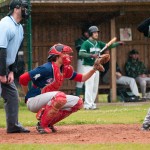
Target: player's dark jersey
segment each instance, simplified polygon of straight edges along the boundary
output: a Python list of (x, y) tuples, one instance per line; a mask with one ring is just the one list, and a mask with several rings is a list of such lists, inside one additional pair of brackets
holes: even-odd
[[(42, 88), (48, 84), (52, 83), (54, 79), (54, 71), (51, 63), (50, 62), (43, 64), (44, 65), (38, 67), (33, 70), (29, 71), (29, 74), (32, 81), (34, 85), (35, 85), (40, 88)], [(75, 77), (77, 73), (76, 72), (72, 72), (72, 75), (70, 75), (70, 78), (68, 77), (70, 80), (73, 80)], [(62, 72), (62, 67), (60, 71)]]

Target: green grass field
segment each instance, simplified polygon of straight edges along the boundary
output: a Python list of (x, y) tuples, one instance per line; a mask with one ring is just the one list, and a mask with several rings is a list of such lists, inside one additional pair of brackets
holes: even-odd
[(81, 144), (83, 145), (79, 144), (45, 144), (41, 145), (37, 144), (10, 144), (12, 145), (5, 144), (1, 144), (0, 146), (0, 150), (149, 150), (150, 148), (150, 144), (130, 144), (132, 143), (126, 144), (121, 144), (117, 143), (119, 144)]
[[(119, 103), (113, 104), (101, 103), (98, 105), (99, 109), (91, 111), (89, 110), (81, 110), (67, 118), (58, 123), (58, 125), (71, 124), (142, 124), (142, 122), (146, 114), (149, 107), (150, 107), (150, 103)], [(24, 150), (29, 149), (44, 150), (48, 149), (57, 150), (74, 150), (78, 149), (95, 150), (126, 150), (126, 149), (131, 150), (146, 150), (150, 149), (150, 144), (129, 143), (127, 144), (118, 143), (114, 144), (88, 144), (90, 145), (84, 144), (52, 144), (50, 145), (46, 144), (42, 145), (34, 144), (16, 144), (10, 144), (1, 144), (0, 146), (0, 150), (6, 149), (9, 150)], [(21, 102), (20, 106), (19, 119), (21, 123), (25, 126), (35, 126), (37, 122), (35, 118), (35, 114), (28, 111), (25, 105)], [(0, 116), (1, 120), (0, 123), (0, 127), (3, 128), (6, 126), (5, 121), (5, 115), (3, 107), (3, 103), (4, 102), (0, 101)]]

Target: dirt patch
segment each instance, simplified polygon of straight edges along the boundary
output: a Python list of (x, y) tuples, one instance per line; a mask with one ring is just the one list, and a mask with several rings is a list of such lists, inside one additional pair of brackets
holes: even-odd
[(49, 144), (50, 143), (78, 143), (82, 144), (107, 143), (128, 143), (126, 142), (135, 143), (150, 143), (150, 130), (149, 132), (143, 131), (141, 131), (141, 125), (136, 124), (132, 125), (116, 124), (112, 124), (114, 125), (75, 125), (57, 126), (58, 131), (57, 133), (45, 134), (39, 134), (34, 127), (30, 127), (31, 133), (27, 134), (7, 134), (4, 128), (0, 128), (0, 132), (1, 134), (0, 139), (0, 143), (28, 143), (36, 143), (40, 144), (45, 143)]

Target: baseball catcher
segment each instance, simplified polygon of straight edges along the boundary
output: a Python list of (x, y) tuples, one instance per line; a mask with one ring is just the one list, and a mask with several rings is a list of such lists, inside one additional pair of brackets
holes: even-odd
[[(63, 92), (59, 91), (59, 89), (63, 83), (64, 79), (67, 79), (76, 81), (80, 82), (84, 82), (90, 78), (97, 70), (99, 71), (103, 71), (104, 69), (102, 65), (108, 61), (110, 57), (109, 54), (101, 55), (101, 57), (96, 60), (92, 69), (90, 69), (87, 73), (83, 74), (80, 74), (74, 71), (72, 66), (70, 65), (71, 63), (71, 58), (70, 54), (72, 53), (72, 49), (69, 46), (61, 44), (57, 44), (53, 46), (52, 46), (49, 51), (48, 62), (32, 70), (21, 75), (19, 79), (21, 85), (25, 94), (26, 94), (25, 99), (28, 109), (32, 112), (37, 113), (36, 117), (39, 121), (36, 128), (38, 132), (42, 134), (44, 133), (48, 133), (55, 132), (57, 131), (53, 124), (55, 124), (68, 116), (72, 113), (77, 111), (82, 108), (83, 104), (82, 98), (75, 96), (71, 95), (67, 95)], [(29, 91), (27, 86), (30, 81), (32, 81), (33, 85), (31, 89)]]

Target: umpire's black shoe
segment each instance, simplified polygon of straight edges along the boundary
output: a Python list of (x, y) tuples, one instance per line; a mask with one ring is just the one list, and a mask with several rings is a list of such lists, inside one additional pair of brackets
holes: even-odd
[(16, 127), (10, 130), (7, 130), (7, 133), (29, 133), (30, 131), (30, 130), (23, 128), (25, 127), (20, 126), (18, 127)]
[(149, 131), (150, 129), (150, 124), (145, 124), (147, 123), (143, 124), (141, 129), (144, 131)]

